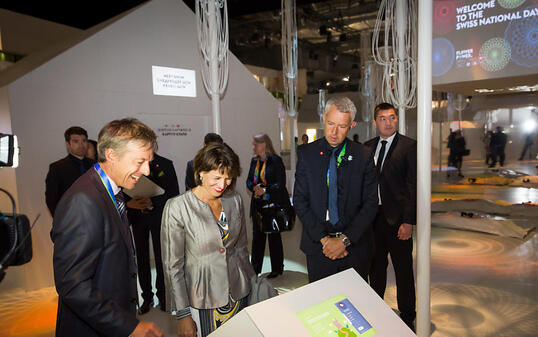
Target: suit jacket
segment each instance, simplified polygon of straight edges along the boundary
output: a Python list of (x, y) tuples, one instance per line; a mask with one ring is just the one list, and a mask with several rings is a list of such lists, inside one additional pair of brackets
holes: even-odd
[[(290, 204), (286, 186), (286, 174), (284, 165), (281, 158), (278, 155), (268, 156), (265, 171), (266, 187), (266, 191), (269, 195), (269, 202), (275, 203), (282, 206), (287, 206)], [(252, 158), (246, 184), (248, 189), (252, 192), (255, 185), (254, 180), (254, 175), (258, 157)], [(254, 215), (255, 207), (255, 202), (254, 193), (252, 193), (250, 209), (250, 216)], [(260, 180), (258, 183), (262, 183)]]
[(247, 296), (250, 291), (250, 280), (255, 274), (249, 260), (249, 254), (247, 248), (247, 237), (244, 210), (241, 197), (236, 193), (222, 196), (221, 200), (223, 209), (227, 217), (229, 229), (229, 238), (223, 243), (219, 229), (209, 206), (198, 199), (191, 190), (168, 201), (164, 209), (161, 233), (161, 248), (167, 293), (167, 303), (171, 304), (170, 310), (180, 310), (190, 306), (199, 309), (219, 308), (229, 303), (229, 294), (237, 300)]
[[(397, 133), (388, 151), (383, 163), (382, 170), (378, 178), (380, 194), (384, 212), (387, 222), (393, 226), (398, 226), (403, 223), (416, 224), (416, 190), (417, 168), (417, 148), (416, 141), (401, 134)], [(379, 136), (364, 143), (375, 153), (376, 148), (379, 141)]]
[[(80, 172), (80, 168), (74, 156), (70, 155), (49, 165), (49, 171), (46, 178), (46, 189), (45, 193), (47, 206), (52, 215), (54, 216), (55, 209), (62, 196), (67, 190), (83, 173)], [(94, 164), (94, 161), (88, 158), (84, 158), (83, 160), (86, 170)]]
[[(303, 225), (303, 229), (300, 249), (306, 254), (321, 254), (322, 249), (320, 239), (332, 232), (331, 225), (325, 220), (328, 203), (327, 171), (329, 166), (330, 154), (327, 150), (326, 142), (324, 138), (301, 146), (298, 154), (293, 199), (296, 212)], [(370, 244), (357, 244), (362, 240), (370, 240), (369, 234), (372, 222), (376, 214), (378, 204), (376, 174), (372, 150), (346, 139), (346, 151), (339, 174), (343, 174), (344, 182), (343, 200), (338, 200), (339, 204), (343, 203), (343, 207), (338, 208), (344, 211), (339, 216), (343, 227), (342, 232), (351, 240), (353, 250), (370, 250)]]
[(90, 169), (68, 189), (58, 204), (53, 222), (52, 239), (54, 243), (53, 263), (56, 289), (59, 294), (56, 337), (95, 337), (99, 336), (126, 337), (130, 335), (138, 324), (136, 317), (137, 291), (136, 268), (132, 238), (127, 224), (123, 223), (117, 210), (98, 174), (94, 169)]
[[(129, 208), (128, 213), (129, 219), (131, 224), (136, 223), (139, 218), (145, 221), (150, 218), (152, 223), (157, 223), (160, 225), (163, 210), (167, 200), (176, 196), (179, 195), (179, 189), (177, 177), (174, 166), (172, 161), (155, 153), (153, 161), (150, 164), (150, 175), (146, 176), (153, 182), (165, 190), (164, 194), (157, 196), (151, 198), (153, 210), (142, 213), (138, 210)], [(143, 214), (143, 218), (139, 216)], [(126, 199), (129, 199), (126, 195)]]
[(185, 185), (186, 191), (187, 191), (195, 187), (196, 185), (194, 177), (193, 162), (193, 160), (191, 160), (187, 162), (185, 180)]

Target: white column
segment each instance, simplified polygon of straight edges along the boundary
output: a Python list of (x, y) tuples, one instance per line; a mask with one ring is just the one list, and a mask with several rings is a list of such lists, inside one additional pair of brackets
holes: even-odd
[(220, 135), (221, 133), (220, 98), (220, 89), (218, 63), (218, 44), (216, 12), (216, 0), (208, 0), (208, 18), (210, 34), (209, 33), (210, 41), (210, 63), (211, 85), (212, 114), (213, 126), (213, 131)]
[(296, 145), (295, 140), (297, 124), (297, 117), (289, 117), (290, 119), (290, 171), (292, 172), (290, 180), (294, 180), (289, 182), (288, 186), (292, 186), (294, 185), (294, 181), (296, 165)]
[[(407, 1), (401, 0), (396, 0), (396, 29), (398, 41), (398, 48), (397, 52), (398, 64), (398, 92), (397, 94), (399, 103), (403, 105), (406, 100), (406, 93), (407, 85), (406, 87), (407, 79), (406, 72), (404, 68), (404, 60), (406, 56), (405, 33), (407, 26)], [(405, 135), (406, 133), (406, 128), (405, 107), (400, 106), (398, 111), (399, 127), (399, 133)]]
[(416, 325), (417, 337), (430, 337), (430, 261), (431, 249), (430, 245), (431, 237), (431, 151), (432, 117), (431, 107), (432, 96), (432, 0), (419, 0), (418, 13), (418, 51), (417, 86), (417, 305), (418, 309)]

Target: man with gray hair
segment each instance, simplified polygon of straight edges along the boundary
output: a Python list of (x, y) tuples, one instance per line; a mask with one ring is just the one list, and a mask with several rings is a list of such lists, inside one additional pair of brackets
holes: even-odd
[(53, 264), (56, 289), (58, 293), (58, 310), (56, 328), (56, 337), (95, 337), (99, 336), (136, 337), (162, 337), (162, 332), (155, 324), (147, 322), (139, 322), (136, 317), (137, 291), (137, 279), (134, 247), (128, 222), (122, 188), (133, 189), (141, 176), (150, 174), (149, 164), (157, 147), (156, 136), (151, 129), (136, 119), (123, 119), (110, 122), (100, 131), (98, 142), (98, 162), (75, 182), (62, 197), (56, 209), (51, 236), (54, 243)]
[(376, 213), (378, 201), (376, 175), (372, 151), (348, 139), (347, 134), (355, 125), (356, 107), (348, 97), (335, 97), (327, 101), (323, 116), (325, 137), (314, 142), (301, 146), (298, 156), (293, 197), (295, 210), (303, 225), (300, 248), (306, 254), (309, 282), (315, 281), (352, 267), (366, 280), (373, 252), (373, 237), (371, 225)]

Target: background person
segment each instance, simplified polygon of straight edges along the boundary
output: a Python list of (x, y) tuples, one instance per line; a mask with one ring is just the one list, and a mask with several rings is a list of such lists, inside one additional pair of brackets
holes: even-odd
[[(194, 159), (194, 175), (197, 186), (183, 194), (168, 201), (164, 210), (162, 232), (162, 253), (166, 284), (170, 298), (168, 302), (171, 310), (177, 311), (178, 325), (178, 335), (184, 337), (194, 337), (198, 328), (202, 336), (206, 336), (242, 309), (247, 306), (250, 289), (250, 279), (255, 275), (248, 258), (246, 227), (242, 201), (240, 195), (234, 191), (235, 182), (240, 173), (239, 157), (225, 144), (212, 143), (201, 149)], [(198, 309), (201, 327), (196, 326), (192, 317), (191, 309)]]
[(247, 187), (252, 193), (250, 208), (250, 214), (253, 224), (253, 234), (251, 254), (251, 262), (257, 275), (261, 273), (263, 262), (265, 249), (266, 237), (268, 237), (271, 262), (271, 272), (267, 278), (273, 278), (283, 273), (283, 247), (280, 233), (266, 234), (261, 231), (262, 207), (274, 204), (282, 206), (289, 205), (289, 196), (286, 189), (286, 174), (284, 165), (281, 158), (276, 154), (269, 136), (265, 133), (261, 133), (253, 137), (253, 146), (254, 158), (252, 158), (246, 183)]
[(460, 177), (464, 177), (461, 171), (463, 159), (466, 151), (466, 144), (464, 136), (462, 134), (461, 130), (457, 130), (453, 132), (453, 138), (451, 144), (450, 151), (453, 165), (457, 168), (458, 176)]
[(378, 176), (378, 182), (379, 204), (373, 227), (375, 244), (374, 256), (369, 275), (370, 285), (380, 297), (384, 297), (387, 279), (388, 255), (390, 255), (396, 277), (397, 299), (401, 319), (414, 331), (414, 320), (416, 316), (415, 303), (415, 292), (412, 254), (413, 246), (412, 235), (414, 226), (416, 222), (416, 192), (417, 156), (416, 141), (398, 133), (398, 117), (395, 107), (387, 103), (381, 103), (374, 109), (374, 123), (379, 135), (364, 144), (375, 151), (375, 159)]
[(492, 136), (491, 142), (493, 154), (493, 163), (489, 165), (490, 168), (495, 167), (497, 162), (499, 162), (501, 167), (505, 166), (504, 165), (505, 157), (505, 147), (507, 143), (507, 135), (503, 131), (503, 126), (497, 126), (495, 131)]
[(165, 287), (161, 253), (161, 242), (160, 238), (161, 222), (164, 207), (167, 200), (178, 195), (179, 191), (178, 182), (173, 163), (172, 161), (155, 153), (154, 158), (150, 163), (150, 172), (147, 178), (165, 190), (164, 194), (148, 198), (135, 197), (127, 202), (128, 212), (128, 216), (132, 229), (135, 243), (138, 274), (140, 285), (142, 292), (143, 303), (138, 310), (138, 314), (142, 315), (148, 312), (153, 302), (154, 294), (151, 279), (151, 275), (149, 241), (150, 233), (151, 237), (155, 261), (156, 277), (156, 294), (159, 300), (159, 306), (162, 311), (166, 311), (166, 304)]
[(88, 149), (87, 137), (87, 133), (85, 129), (77, 126), (72, 126), (65, 131), (64, 135), (66, 148), (68, 153), (67, 157), (50, 164), (45, 183), (46, 183), (45, 193), (47, 206), (52, 216), (54, 216), (55, 209), (62, 196), (72, 184), (92, 166), (95, 161), (84, 157)]
[(88, 145), (85, 157), (90, 159), (94, 161), (97, 161), (97, 142), (94, 140), (89, 139), (88, 141)]

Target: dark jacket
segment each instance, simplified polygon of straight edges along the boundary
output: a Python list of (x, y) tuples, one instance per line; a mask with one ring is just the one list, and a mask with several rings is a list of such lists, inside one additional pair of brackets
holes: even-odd
[(53, 222), (52, 237), (54, 244), (53, 260), (55, 283), (58, 294), (58, 309), (56, 329), (56, 337), (128, 337), (139, 323), (136, 318), (137, 290), (136, 267), (132, 240), (128, 225), (123, 222), (98, 174), (94, 169), (90, 169), (68, 189), (58, 204)]
[[(54, 216), (55, 209), (62, 196), (73, 183), (83, 174), (80, 170), (80, 167), (75, 156), (70, 155), (49, 165), (49, 171), (46, 178), (46, 189), (45, 193), (47, 206), (52, 215)], [(89, 169), (95, 162), (88, 158), (84, 158), (83, 163), (85, 170)]]
[[(339, 200), (339, 204), (343, 202), (342, 213), (338, 216), (343, 227), (342, 231), (354, 245), (353, 249), (363, 253), (365, 257), (370, 255), (371, 244), (370, 243), (372, 222), (376, 214), (378, 205), (376, 174), (372, 151), (362, 145), (346, 139), (347, 144), (343, 165), (339, 172), (344, 180), (343, 200)], [(330, 154), (326, 148), (327, 141), (324, 138), (302, 146), (298, 152), (298, 156), (293, 197), (293, 203), (297, 214), (303, 225), (303, 229), (300, 247), (305, 254), (320, 254), (322, 250), (320, 240), (329, 233), (335, 231), (330, 228), (330, 224), (325, 220), (328, 203), (327, 171), (329, 166)]]
[[(392, 143), (384, 160), (381, 173), (378, 180), (383, 210), (389, 224), (393, 226), (398, 226), (403, 223), (416, 224), (416, 197), (417, 163), (417, 150), (416, 141), (401, 134), (397, 133)], [(364, 144), (375, 152), (377, 145), (379, 141), (379, 137), (375, 137)]]
[(196, 182), (195, 184), (193, 165), (193, 160), (189, 161), (188, 162), (186, 168), (185, 183), (185, 187), (186, 191), (187, 191), (196, 187)]
[[(268, 156), (265, 172), (266, 186), (266, 191), (269, 195), (269, 200), (265, 203), (274, 203), (283, 206), (287, 206), (290, 204), (289, 197), (286, 187), (286, 173), (284, 165), (281, 158), (278, 155)], [(258, 158), (257, 156), (252, 158), (246, 184), (248, 189), (252, 192), (255, 185), (254, 180), (254, 174)], [(250, 216), (254, 215), (255, 205), (257, 201), (254, 197), (254, 193), (252, 193), (250, 209)], [(258, 183), (263, 185), (262, 181), (258, 181)], [(261, 164), (260, 169), (261, 171)]]

